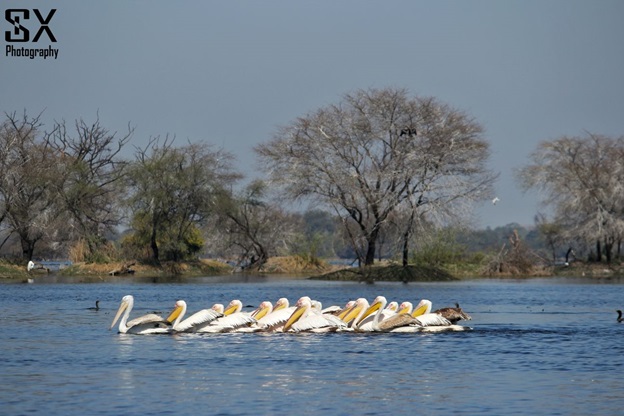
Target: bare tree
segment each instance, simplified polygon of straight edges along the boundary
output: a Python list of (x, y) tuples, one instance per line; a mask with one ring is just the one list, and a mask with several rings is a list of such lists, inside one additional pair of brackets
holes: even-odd
[(596, 243), (597, 260), (600, 261), (603, 250), (610, 263), (614, 245), (620, 242), (624, 233), (624, 136), (616, 139), (589, 133), (584, 137), (562, 137), (558, 139), (541, 143), (531, 157), (533, 163), (526, 166), (518, 172), (519, 181), (525, 189), (535, 188), (543, 191), (543, 203), (555, 209), (555, 222), (564, 225), (568, 239), (580, 238)]
[(218, 208), (219, 214), (217, 232), (221, 237), (221, 244), (227, 251), (233, 248), (240, 253), (240, 262), (251, 268), (257, 269), (262, 267), (270, 257), (276, 255), (280, 249), (286, 250), (294, 236), (294, 220), (279, 205), (266, 202), (266, 185), (261, 181), (254, 181), (236, 196), (226, 193), (222, 194)]
[(75, 241), (80, 238), (86, 241), (90, 253), (94, 253), (104, 240), (103, 235), (108, 231), (112, 231), (120, 222), (122, 217), (121, 208), (123, 198), (122, 181), (127, 163), (119, 158), (120, 152), (133, 133), (133, 129), (129, 126), (126, 134), (119, 138), (101, 125), (98, 117), (93, 124), (89, 124), (82, 120), (75, 121), (73, 132), (68, 131), (65, 121), (56, 124), (53, 134), (49, 136), (48, 144), (59, 156), (59, 163), (62, 168), (63, 176), (61, 181), (57, 182), (55, 188), (59, 195), (63, 208), (70, 216), (68, 225), (73, 232)]
[(431, 98), (409, 97), (405, 89), (382, 89), (360, 90), (344, 96), (340, 103), (328, 106), (302, 117), (281, 128), (270, 142), (259, 146), (256, 149), (273, 183), (280, 185), (291, 198), (314, 198), (331, 207), (341, 216), (360, 259), (367, 265), (373, 264), (379, 234), (390, 214), (405, 205), (415, 212), (428, 204), (430, 213), (440, 212), (461, 201), (475, 201), (490, 197), (491, 186), (497, 177), (484, 167), (489, 155), (489, 145), (482, 137), (482, 126), (465, 114)]
[(8, 114), (0, 126), (0, 192), (1, 208), (0, 217), (8, 223), (7, 234), (2, 244), (13, 234), (18, 234), (21, 243), (23, 259), (31, 260), (37, 244), (55, 232), (54, 222), (62, 212), (58, 208), (57, 194), (53, 190), (53, 185), (61, 180), (61, 171), (58, 165), (59, 156), (47, 143), (45, 134), (41, 130), (40, 116), (30, 118), (25, 112), (20, 117), (16, 113)]

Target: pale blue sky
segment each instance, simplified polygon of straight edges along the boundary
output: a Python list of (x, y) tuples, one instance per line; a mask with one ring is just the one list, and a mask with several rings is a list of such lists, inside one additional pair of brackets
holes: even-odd
[[(530, 225), (539, 208), (536, 194), (522, 194), (514, 181), (513, 170), (527, 163), (527, 157), (540, 141), (567, 135), (581, 135), (585, 130), (613, 136), (624, 135), (624, 1), (532, 1), (293, 1), (20, 1), (2, 1), (2, 11), (11, 8), (58, 9), (49, 26), (58, 40), (54, 47), (60, 49), (57, 61), (6, 57), (4, 35), (0, 60), (0, 112), (27, 111), (33, 115), (45, 109), (44, 121), (82, 118), (92, 122), (98, 111), (103, 126), (122, 133), (129, 122), (137, 128), (130, 145), (143, 146), (151, 135), (176, 134), (178, 141), (206, 141), (237, 155), (237, 168), (251, 177), (257, 175), (253, 146), (270, 139), (276, 127), (325, 105), (339, 101), (342, 94), (361, 88), (403, 87), (418, 95), (431, 95), (474, 116), (485, 128), (492, 150), (491, 168), (502, 174), (496, 188), (500, 201), (496, 206), (486, 203), (478, 210), (479, 226), (496, 226), (514, 222)], [(25, 43), (25, 47), (47, 47), (48, 42)], [(3, 33), (13, 27), (3, 19), (0, 24)]]

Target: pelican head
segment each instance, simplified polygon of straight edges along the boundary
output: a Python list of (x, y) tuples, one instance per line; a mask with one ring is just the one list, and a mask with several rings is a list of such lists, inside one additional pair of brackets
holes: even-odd
[(225, 309), (223, 304), (217, 303), (212, 306), (211, 309), (219, 313), (223, 314)]
[(397, 314), (411, 314), (413, 310), (413, 305), (411, 302), (407, 301), (400, 303)]
[(283, 297), (278, 299), (274, 306), (273, 311), (278, 311), (276, 310), (284, 309), (289, 307), (289, 302), (287, 298), (286, 298)]
[(354, 300), (350, 300), (345, 304), (345, 308), (344, 306), (343, 311), (351, 308), (355, 305), (356, 301)]
[(283, 328), (283, 332), (287, 332), (293, 324), (306, 315), (308, 311), (312, 308), (312, 302), (310, 298), (306, 296), (300, 298), (296, 304), (296, 308), (291, 315), (286, 323)]
[(122, 298), (122, 299), (121, 303), (116, 314), (110, 327), (109, 330), (113, 328), (114, 327), (116, 323), (125, 311), (132, 308), (133, 307), (134, 299), (132, 295), (127, 295)]
[(234, 313), (240, 312), (242, 309), (242, 302), (239, 300), (235, 299), (230, 302), (223, 312), (224, 315), (230, 315)]
[(432, 302), (428, 300), (424, 299), (420, 301), (411, 315), (414, 317), (417, 317), (431, 312), (432, 304)]
[(399, 306), (398, 302), (394, 301), (391, 302), (387, 304), (386, 309), (390, 310), (394, 312), (397, 312), (399, 308)]
[(263, 301), (258, 307), (258, 308), (251, 313), (251, 316), (257, 320), (258, 320), (265, 316), (273, 311), (273, 306), (271, 302), (269, 301)]
[(167, 321), (171, 323), (175, 321), (181, 315), (186, 312), (187, 306), (186, 302), (183, 300), (179, 300), (175, 302), (174, 308), (170, 314), (166, 319)]
[(364, 313), (359, 320), (360, 321), (364, 320), (364, 319), (372, 314), (378, 310), (381, 309), (385, 308), (387, 301), (385, 297), (383, 296), (377, 296), (374, 300), (373, 302)]
[(322, 309), (322, 304), (321, 302), (316, 300), (312, 300), (311, 302), (312, 308), (320, 312), (321, 312), (323, 308)]
[(359, 320), (358, 318), (367, 308), (368, 310), (369, 305), (368, 301), (364, 298), (359, 298), (354, 301), (352, 306), (344, 310), (337, 316), (341, 319), (348, 324), (352, 321)]

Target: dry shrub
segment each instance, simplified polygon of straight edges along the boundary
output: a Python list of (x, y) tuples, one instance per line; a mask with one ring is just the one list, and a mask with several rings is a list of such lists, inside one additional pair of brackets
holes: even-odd
[(508, 244), (504, 244), (498, 254), (492, 257), (483, 273), (490, 276), (502, 275), (507, 276), (529, 276), (542, 275), (545, 271), (540, 265), (540, 258), (520, 240), (518, 233), (515, 229), (513, 233), (509, 238)]
[(302, 256), (296, 255), (294, 256), (282, 256), (269, 258), (262, 268), (262, 271), (276, 273), (298, 273), (310, 271), (321, 272), (325, 271), (328, 267), (325, 262), (316, 259), (310, 260)]
[(89, 252), (88, 245), (85, 240), (81, 239), (73, 244), (69, 249), (69, 260), (74, 263), (78, 263), (85, 262), (86, 257), (87, 257)]
[(95, 252), (90, 252), (88, 244), (84, 239), (80, 239), (69, 248), (69, 259), (74, 263), (92, 262), (97, 263), (106, 263), (119, 258), (119, 251), (113, 242), (109, 241), (99, 246)]

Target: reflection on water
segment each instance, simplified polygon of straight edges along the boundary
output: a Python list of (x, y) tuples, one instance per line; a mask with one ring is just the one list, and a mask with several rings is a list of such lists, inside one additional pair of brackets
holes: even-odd
[[(3, 362), (3, 387), (0, 391), (3, 414), (51, 413), (66, 414), (304, 414), (378, 414), (382, 412), (456, 414), (619, 414), (624, 403), (624, 394), (619, 387), (624, 364), (624, 324), (615, 323), (615, 309), (624, 307), (624, 285), (619, 281), (556, 280), (502, 281), (489, 280), (447, 283), (400, 284), (388, 283), (371, 285), (270, 278), (240, 282), (208, 278), (191, 281), (144, 282), (133, 280), (84, 285), (68, 284), (0, 285), (0, 345), (6, 358)], [(169, 311), (176, 299), (185, 299), (192, 311), (239, 297), (246, 306), (286, 296), (293, 301), (304, 293), (329, 305), (360, 297), (371, 299), (380, 294), (397, 301), (431, 299), (436, 307), (458, 303), (473, 316), (472, 332), (439, 334), (239, 334), (139, 336), (118, 334), (108, 329), (122, 296), (133, 293), (136, 300), (134, 316), (153, 311)], [(88, 310), (100, 298), (99, 311)]]

